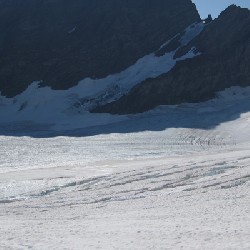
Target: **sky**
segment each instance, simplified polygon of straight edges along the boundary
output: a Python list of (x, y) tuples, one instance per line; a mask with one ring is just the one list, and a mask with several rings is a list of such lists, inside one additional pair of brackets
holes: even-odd
[(199, 12), (200, 12), (201, 18), (205, 18), (209, 15), (207, 14), (211, 14), (213, 18), (216, 18), (221, 12), (222, 11), (230, 5), (233, 4), (235, 4), (242, 7), (249, 8), (250, 10), (250, 0), (192, 0), (196, 5)]

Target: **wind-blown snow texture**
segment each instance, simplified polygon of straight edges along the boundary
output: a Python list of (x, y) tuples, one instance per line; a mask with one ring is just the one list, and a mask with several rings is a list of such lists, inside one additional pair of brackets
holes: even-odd
[[(126, 120), (102, 128), (103, 133), (111, 127), (117, 133), (97, 134), (93, 136), (79, 137), (81, 130), (73, 131), (70, 137), (33, 138), (29, 137), (0, 136), (0, 244), (2, 249), (220, 249), (250, 249), (250, 197), (249, 193), (250, 167), (250, 90), (234, 87), (218, 94), (218, 98), (201, 104), (184, 104), (176, 106), (163, 106), (147, 113), (126, 117)], [(136, 132), (118, 133), (125, 128)], [(144, 129), (147, 123), (148, 130)]]

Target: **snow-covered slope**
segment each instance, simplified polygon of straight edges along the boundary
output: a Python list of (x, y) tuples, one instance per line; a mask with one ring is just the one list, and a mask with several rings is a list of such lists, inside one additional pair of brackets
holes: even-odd
[(250, 226), (250, 197), (249, 193), (250, 169), (250, 90), (236, 87), (220, 93), (216, 99), (201, 104), (183, 104), (176, 106), (163, 106), (143, 114), (127, 117), (127, 120), (108, 126), (101, 126), (102, 134), (88, 137), (80, 136), (85, 130), (72, 131), (71, 136), (44, 138), (0, 136), (0, 244), (3, 249), (151, 249), (249, 249)]
[[(138, 115), (117, 116), (102, 114), (90, 114), (87, 110), (103, 100), (107, 102), (116, 98), (136, 84), (149, 77), (155, 77), (171, 69), (176, 62), (173, 58), (174, 51), (159, 57), (152, 54), (143, 58), (124, 72), (99, 80), (85, 79), (77, 86), (67, 91), (55, 91), (48, 88), (38, 88), (38, 83), (33, 83), (25, 92), (13, 99), (0, 98), (0, 246), (2, 250), (17, 249), (105, 249), (109, 250), (116, 249), (203, 249), (207, 250), (250, 249), (250, 224), (250, 88), (233, 87), (217, 93), (217, 97), (206, 102), (193, 104), (187, 103), (171, 106), (160, 106), (150, 111)], [(181, 41), (183, 46), (203, 29), (203, 24), (198, 24), (187, 29)], [(181, 59), (199, 55), (192, 50)], [(168, 45), (166, 42), (160, 49)]]
[[(169, 157), (187, 154), (187, 155), (203, 151), (232, 149), (239, 144), (250, 143), (250, 88), (233, 87), (223, 92), (218, 93), (218, 98), (200, 104), (183, 104), (175, 106), (161, 106), (149, 112), (132, 116), (127, 116), (123, 121), (115, 122), (111, 125), (90, 127), (70, 131), (59, 137), (51, 137), (43, 131), (39, 132), (40, 127), (33, 127), (39, 131), (34, 134), (36, 138), (1, 136), (0, 159), (0, 172), (6, 180), (6, 173), (12, 179), (14, 172), (19, 171), (25, 173), (23, 177), (33, 170), (39, 174), (43, 173), (43, 169), (48, 170), (48, 176), (59, 169), (60, 173), (66, 168), (81, 170), (86, 175), (86, 168), (99, 172), (95, 165), (99, 162), (107, 162), (118, 161)], [(27, 197), (35, 192), (32, 183), (15, 182), (6, 188), (6, 182), (0, 183), (1, 199), (18, 199), (22, 197)], [(1, 129), (4, 134), (16, 135), (20, 133), (17, 123), (15, 132), (15, 123), (12, 123), (13, 128), (5, 128), (1, 125)], [(37, 186), (39, 190), (54, 188), (55, 183), (51, 183), (47, 182)], [(59, 184), (66, 185), (72, 180), (59, 179)], [(27, 127), (27, 135), (34, 135)], [(78, 176), (77, 172), (74, 176)]]
[[(0, 110), (1, 122), (24, 121), (31, 121), (37, 123), (44, 123), (49, 125), (57, 124), (57, 128), (61, 127), (65, 129), (83, 127), (108, 123), (121, 120), (123, 118), (113, 117), (111, 119), (109, 115), (97, 115), (89, 114), (88, 110), (98, 105), (107, 103), (117, 99), (129, 91), (132, 87), (148, 78), (154, 78), (172, 69), (178, 60), (184, 60), (198, 55), (192, 50), (184, 56), (180, 58), (174, 59), (175, 50), (158, 57), (153, 53), (142, 58), (133, 65), (124, 71), (114, 75), (111, 75), (103, 79), (94, 80), (89, 78), (80, 81), (78, 85), (68, 90), (53, 90), (49, 87), (39, 88), (39, 82), (32, 83), (22, 94), (10, 99), (0, 96)], [(181, 46), (185, 45), (202, 31), (204, 27), (204, 23), (196, 23), (186, 29), (181, 39)], [(166, 42), (162, 47), (167, 46)]]

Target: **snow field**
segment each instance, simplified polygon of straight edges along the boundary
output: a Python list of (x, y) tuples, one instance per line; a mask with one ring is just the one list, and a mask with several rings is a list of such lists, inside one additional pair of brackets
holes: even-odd
[[(36, 137), (12, 135), (4, 135), (0, 137), (0, 236), (0, 244), (2, 250), (17, 249), (172, 249), (250, 249), (250, 197), (249, 193), (250, 169), (250, 130), (249, 93), (248, 89), (233, 88), (220, 93), (218, 98), (205, 103), (195, 104), (182, 104), (177, 106), (161, 107), (146, 113), (128, 117), (124, 121), (105, 126), (69, 131), (67, 136), (45, 136), (43, 131), (41, 138), (37, 132)], [(83, 135), (87, 132), (94, 135)]]

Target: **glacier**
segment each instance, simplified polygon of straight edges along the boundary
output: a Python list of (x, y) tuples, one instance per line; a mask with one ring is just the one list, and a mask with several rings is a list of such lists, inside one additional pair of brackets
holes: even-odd
[(195, 104), (185, 103), (173, 106), (161, 106), (146, 113), (130, 116), (126, 120), (102, 127), (91, 135), (83, 135), (90, 129), (73, 130), (67, 135), (34, 136), (0, 135), (0, 244), (2, 249), (159, 249), (249, 249), (250, 223), (250, 197), (249, 193), (250, 183), (250, 88), (233, 87), (217, 94), (217, 98), (203, 103)]
[[(0, 114), (2, 123), (25, 122), (28, 127), (30, 123), (42, 124), (48, 127), (52, 130), (68, 130), (97, 125), (106, 124), (119, 121), (126, 119), (125, 117), (111, 116), (107, 114), (90, 114), (89, 110), (97, 105), (101, 105), (116, 100), (126, 93), (134, 86), (149, 78), (154, 78), (171, 70), (175, 65), (177, 61), (184, 60), (200, 55), (193, 49), (182, 57), (174, 59), (175, 51), (168, 52), (161, 56), (156, 56), (156, 54), (152, 53), (140, 59), (133, 65), (127, 69), (117, 74), (108, 76), (102, 79), (93, 79), (87, 78), (80, 81), (78, 85), (68, 90), (53, 90), (49, 87), (39, 87), (40, 81), (33, 82), (23, 93), (13, 98), (7, 98), (0, 95)], [(203, 23), (195, 23), (185, 30), (181, 38), (181, 46), (184, 46), (201, 32), (205, 26)], [(168, 41), (162, 47), (167, 45)]]
[[(174, 60), (174, 50), (158, 58), (154, 53), (146, 56), (125, 71), (100, 80), (84, 79), (75, 87), (65, 91), (53, 90), (47, 87), (39, 88), (39, 82), (35, 82), (24, 92), (14, 98), (0, 97), (0, 245), (2, 250), (17, 249), (91, 249), (139, 249), (202, 249), (207, 250), (250, 249), (250, 225), (250, 87), (242, 88), (235, 86), (218, 93), (214, 99), (201, 103), (184, 103), (177, 105), (161, 106), (142, 114), (118, 116), (107, 114), (90, 114), (89, 109), (94, 105), (114, 100), (145, 79), (165, 73), (173, 67), (177, 61), (200, 55), (194, 49), (182, 58)], [(199, 23), (187, 28), (181, 40), (183, 46), (203, 30), (204, 24)], [(162, 45), (161, 49), (168, 45), (168, 41)]]

